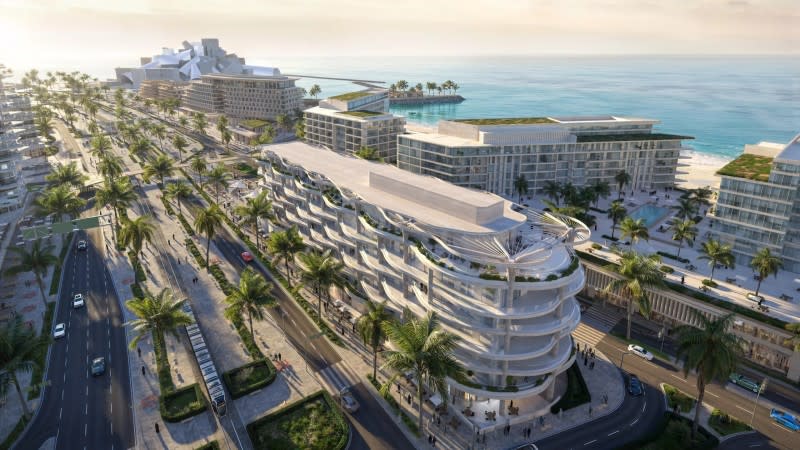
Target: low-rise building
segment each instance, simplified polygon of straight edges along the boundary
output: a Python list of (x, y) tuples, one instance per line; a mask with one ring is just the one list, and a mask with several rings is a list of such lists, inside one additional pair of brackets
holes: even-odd
[(147, 81), (142, 81), (139, 87), (139, 95), (143, 98), (148, 99), (159, 100), (176, 99), (180, 100), (182, 98), (184, 89), (188, 87), (189, 83), (184, 81), (156, 80), (145, 80)]
[(279, 75), (267, 76), (247, 75), (211, 74), (202, 76), (201, 80), (192, 82), (185, 91), (184, 106), (190, 109), (215, 114), (224, 114), (235, 122), (242, 119), (268, 119), (273, 120), (279, 115), (293, 114), (302, 109), (303, 89), (294, 85), (297, 79)]
[(742, 155), (716, 172), (721, 178), (719, 194), (716, 205), (713, 209), (714, 225), (711, 231), (715, 238), (732, 245), (737, 263), (747, 265), (760, 249), (769, 248), (773, 254), (780, 255), (783, 261), (783, 269), (800, 274), (800, 134), (788, 144), (780, 144), (763, 142), (756, 145), (746, 145)]
[[(459, 379), (447, 379), (449, 394), (453, 399), (452, 412), (482, 428), (504, 425), (507, 420), (522, 421), (544, 415), (560, 396), (556, 379), (573, 364), (576, 354), (571, 335), (581, 317), (575, 295), (584, 288), (584, 272), (571, 247), (590, 238), (588, 228), (572, 218), (523, 208), (496, 195), (459, 187), (435, 178), (409, 173), (391, 165), (363, 160), (298, 142), (268, 146), (263, 153), (268, 162), (260, 169), (279, 222), (296, 227), (306, 243), (317, 250), (329, 250), (343, 261), (349, 284), (340, 298), (362, 312), (364, 299), (387, 302), (387, 307), (398, 319), (405, 311), (417, 317), (435, 311), (445, 329), (460, 337), (454, 356), (464, 365), (467, 375)], [(461, 411), (476, 402), (497, 413), (497, 423), (487, 424), (483, 417), (467, 417)]]
[(405, 119), (388, 113), (388, 92), (382, 89), (369, 89), (336, 96), (320, 101), (320, 105), (304, 110), (305, 140), (311, 144), (323, 146), (336, 152), (353, 154), (365, 146), (376, 150), (376, 156), (382, 158), (385, 162), (394, 163), (396, 159), (398, 134), (404, 133)]
[(681, 156), (682, 141), (691, 137), (652, 132), (657, 120), (614, 116), (596, 117), (553, 117), (441, 120), (436, 133), (413, 133), (398, 136), (398, 167), (411, 172), (435, 176), (454, 184), (508, 196), (515, 194), (514, 181), (520, 176), (524, 176), (528, 183), (530, 193), (539, 193), (548, 181), (564, 183), (569, 182), (581, 186), (606, 181), (613, 187), (616, 183), (613, 177), (624, 170), (631, 176), (631, 183), (625, 188), (634, 191), (674, 186)]

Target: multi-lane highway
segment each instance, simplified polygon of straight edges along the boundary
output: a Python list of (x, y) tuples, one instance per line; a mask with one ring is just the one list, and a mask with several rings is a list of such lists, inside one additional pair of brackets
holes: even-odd
[[(63, 280), (53, 323), (66, 323), (66, 336), (53, 342), (51, 349), (46, 380), (50, 384), (44, 388), (43, 402), (30, 426), (13, 448), (20, 449), (37, 449), (46, 441), (55, 437), (55, 449), (127, 449), (134, 446), (133, 424), (126, 341), (121, 311), (111, 278), (104, 264), (100, 250), (94, 243), (102, 243), (97, 230), (89, 232), (87, 251), (75, 251), (75, 241), (88, 238), (85, 232), (78, 232), (63, 265)], [(90, 374), (90, 362), (97, 357), (105, 357), (106, 373), (95, 377)], [(85, 307), (72, 308), (72, 295), (82, 293), (85, 298)]]

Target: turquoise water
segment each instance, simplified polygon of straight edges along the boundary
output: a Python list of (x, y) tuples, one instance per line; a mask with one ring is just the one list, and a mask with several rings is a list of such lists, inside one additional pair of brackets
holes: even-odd
[(636, 220), (640, 219), (644, 219), (645, 225), (649, 228), (653, 226), (658, 221), (670, 211), (670, 208), (656, 206), (651, 204), (646, 204), (629, 214), (629, 216)]
[[(406, 116), (409, 121), (432, 125), (444, 118), (611, 114), (659, 119), (662, 123), (656, 127), (661, 131), (694, 136), (687, 144), (701, 153), (730, 159), (741, 153), (744, 145), (763, 141), (788, 142), (800, 129), (800, 58), (794, 57), (511, 57), (358, 57), (270, 59), (248, 55), (248, 63), (278, 66), (283, 73), (340, 76), (392, 82), (403, 78), (414, 86), (417, 82), (455, 80), (460, 86), (458, 93), (468, 99), (460, 104), (393, 107), (393, 112)], [(307, 88), (316, 83), (322, 87), (321, 98), (359, 88), (348, 82), (302, 79), (297, 84)]]

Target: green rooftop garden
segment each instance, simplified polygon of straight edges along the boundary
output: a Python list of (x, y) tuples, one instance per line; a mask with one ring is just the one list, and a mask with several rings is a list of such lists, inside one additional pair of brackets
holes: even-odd
[(534, 124), (548, 124), (559, 123), (551, 119), (544, 117), (530, 117), (526, 118), (494, 118), (472, 119), (456, 119), (453, 121), (474, 125), (511, 125)]
[(268, 121), (257, 119), (250, 119), (240, 122), (240, 125), (246, 128), (253, 129), (265, 126), (270, 122), (266, 122)]
[(690, 136), (677, 135), (662, 133), (627, 133), (625, 134), (608, 134), (586, 135), (577, 135), (577, 143), (590, 142), (628, 141), (642, 141), (665, 140), (682, 140), (695, 139)]
[(332, 99), (346, 101), (354, 100), (363, 97), (374, 94), (372, 92), (366, 91), (357, 91), (355, 92), (346, 93), (335, 96), (329, 97)]
[(743, 154), (730, 162), (719, 170), (716, 174), (761, 181), (768, 181), (772, 165), (773, 158), (769, 157), (761, 156), (750, 154)]
[(373, 111), (342, 111), (338, 114), (343, 114), (361, 118), (363, 118), (382, 115), (386, 113), (375, 112)]

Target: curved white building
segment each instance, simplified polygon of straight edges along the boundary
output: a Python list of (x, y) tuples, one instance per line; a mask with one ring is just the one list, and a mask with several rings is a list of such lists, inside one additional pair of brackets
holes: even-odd
[[(277, 217), (286, 224), (295, 225), (308, 244), (321, 250), (330, 249), (342, 257), (352, 282), (347, 295), (357, 309), (358, 298), (383, 299), (399, 318), (405, 308), (419, 316), (435, 310), (446, 329), (461, 337), (456, 355), (468, 371), (466, 379), (448, 379), (453, 412), (483, 428), (524, 421), (545, 413), (558, 398), (556, 377), (573, 363), (575, 355), (570, 334), (579, 323), (580, 311), (575, 296), (584, 287), (584, 272), (571, 247), (590, 238), (587, 227), (572, 218), (533, 211), (492, 194), (461, 188), (432, 177), (413, 174), (388, 165), (353, 158), (297, 142), (266, 147), (265, 156), (271, 162), (263, 167), (264, 185), (269, 191)], [(497, 420), (487, 420), (484, 411), (495, 411)], [(474, 415), (462, 413), (469, 406)]]

